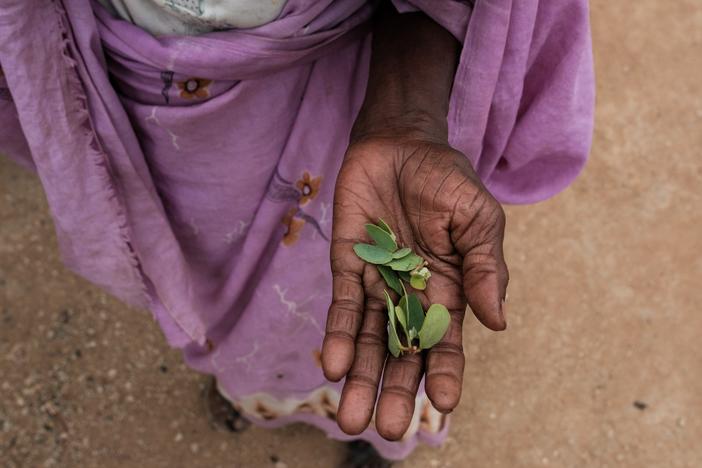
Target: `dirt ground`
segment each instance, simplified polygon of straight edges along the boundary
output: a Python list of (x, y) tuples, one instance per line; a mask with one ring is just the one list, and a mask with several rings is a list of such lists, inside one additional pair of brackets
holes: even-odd
[[(507, 256), (511, 270), (508, 332), (492, 334), (470, 319), (465, 329), (467, 368), (463, 401), (453, 416), (451, 437), (442, 449), (421, 448), (401, 466), (444, 467), (702, 467), (702, 315), (698, 309), (702, 300), (702, 4), (698, 0), (615, 2), (600, 0), (591, 2), (598, 83), (597, 127), (591, 161), (581, 178), (563, 194), (538, 206), (508, 208)], [(184, 368), (178, 352), (169, 349), (148, 313), (130, 309), (65, 270), (59, 260), (52, 225), (38, 180), (2, 158), (0, 172), (0, 467), (39, 467), (334, 467), (344, 448), (313, 428), (298, 425), (274, 431), (253, 428), (239, 435), (213, 429), (205, 415), (200, 394), (207, 379)]]

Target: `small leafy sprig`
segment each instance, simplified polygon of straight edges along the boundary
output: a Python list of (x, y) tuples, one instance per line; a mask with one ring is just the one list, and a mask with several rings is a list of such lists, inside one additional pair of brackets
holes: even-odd
[[(387, 285), (401, 296), (399, 303), (395, 306), (388, 292), (384, 291), (386, 299), (388, 315), (388, 348), (393, 356), (398, 357), (403, 353), (416, 353), (424, 349), (429, 349), (441, 340), (448, 328), (450, 316), (445, 306), (440, 304), (432, 304), (425, 313), (417, 295), (406, 292), (405, 281), (415, 290), (424, 290), (431, 275), (426, 261), (407, 247), (400, 247), (397, 242), (397, 236), (383, 219), (379, 219), (378, 224), (365, 224), (366, 232), (376, 244), (358, 243), (354, 245), (354, 251), (359, 258), (376, 266)], [(402, 333), (398, 334), (398, 322)]]

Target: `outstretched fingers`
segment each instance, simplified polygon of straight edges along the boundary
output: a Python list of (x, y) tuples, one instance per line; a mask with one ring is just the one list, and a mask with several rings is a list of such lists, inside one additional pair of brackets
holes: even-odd
[(423, 358), (421, 354), (404, 354), (397, 358), (389, 356), (385, 366), (381, 393), (376, 410), (376, 428), (379, 434), (386, 439), (393, 441), (401, 439), (407, 430), (411, 422), (415, 408), (416, 395), (423, 372)]
[(429, 350), (426, 357), (426, 371), (425, 390), (429, 399), (437, 410), (443, 413), (449, 413), (456, 407), (460, 400), (461, 394), (465, 360), (462, 343), (462, 328), (464, 312), (456, 309), (450, 310), (451, 320), (443, 339)]
[(385, 328), (387, 321), (383, 302), (379, 300), (368, 300), (366, 306), (362, 327), (356, 339), (356, 351), (342, 391), (337, 417), (339, 427), (348, 434), (355, 435), (366, 429), (372, 417), (377, 395), (378, 387), (386, 356), (387, 341)]
[(364, 305), (364, 293), (362, 279), (363, 264), (351, 257), (343, 251), (352, 245), (336, 241), (332, 246), (332, 254), (331, 259), (333, 282), (332, 302), (327, 316), (326, 331), (322, 348), (322, 366), (325, 377), (332, 381), (339, 381), (345, 376), (354, 362), (356, 337), (363, 321)]

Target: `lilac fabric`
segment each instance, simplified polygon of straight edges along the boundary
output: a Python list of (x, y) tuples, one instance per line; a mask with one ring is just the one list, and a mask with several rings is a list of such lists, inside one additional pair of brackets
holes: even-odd
[[(0, 84), (0, 151), (36, 171), (45, 188), (66, 265), (129, 303), (150, 307), (171, 345), (181, 348), (190, 367), (216, 376), (222, 389), (235, 403), (259, 394), (279, 402), (302, 401), (319, 388), (340, 389), (324, 380), (318, 360), (331, 288), (328, 260), (332, 193), (352, 123), (364, 98), (370, 51), (369, 20), (373, 6), (364, 0), (289, 0), (278, 19), (259, 28), (186, 36), (153, 37), (136, 26), (114, 18), (91, 0), (0, 0), (0, 65), (5, 73)], [(594, 90), (587, 5), (585, 0), (542, 1), (476, 0), (473, 5), (451, 0), (396, 0), (399, 11), (423, 10), (464, 43), (452, 93), (449, 115), (450, 143), (467, 155), (488, 188), (503, 203), (530, 203), (545, 199), (567, 186), (584, 166), (592, 135)], [(419, 430), (397, 443), (382, 441), (372, 427), (362, 434), (388, 458), (404, 458), (421, 439), (439, 443), (447, 432)], [(318, 425), (334, 438), (345, 438), (329, 418), (308, 412), (279, 410), (275, 421), (260, 421), (267, 426), (301, 420)]]

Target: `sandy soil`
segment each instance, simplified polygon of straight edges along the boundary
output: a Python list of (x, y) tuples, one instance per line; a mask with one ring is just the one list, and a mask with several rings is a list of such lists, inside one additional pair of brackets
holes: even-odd
[[(702, 158), (702, 4), (698, 0), (619, 2), (599, 0), (591, 2), (598, 83), (597, 127), (591, 161), (581, 178), (568, 191), (539, 206), (508, 208), (507, 254), (512, 274), (508, 332), (494, 335), (469, 320), (465, 330), (467, 373), (462, 404), (454, 414), (451, 437), (442, 449), (420, 448), (403, 466), (454, 467), (702, 467), (702, 316), (698, 308), (702, 300)], [(200, 394), (207, 379), (184, 368), (178, 353), (169, 349), (148, 313), (129, 309), (61, 267), (49, 214), (37, 179), (2, 158), (0, 172), (0, 465), (11, 467), (333, 467), (344, 449), (314, 429), (298, 425), (274, 431), (253, 428), (239, 435), (213, 429), (205, 415)]]

